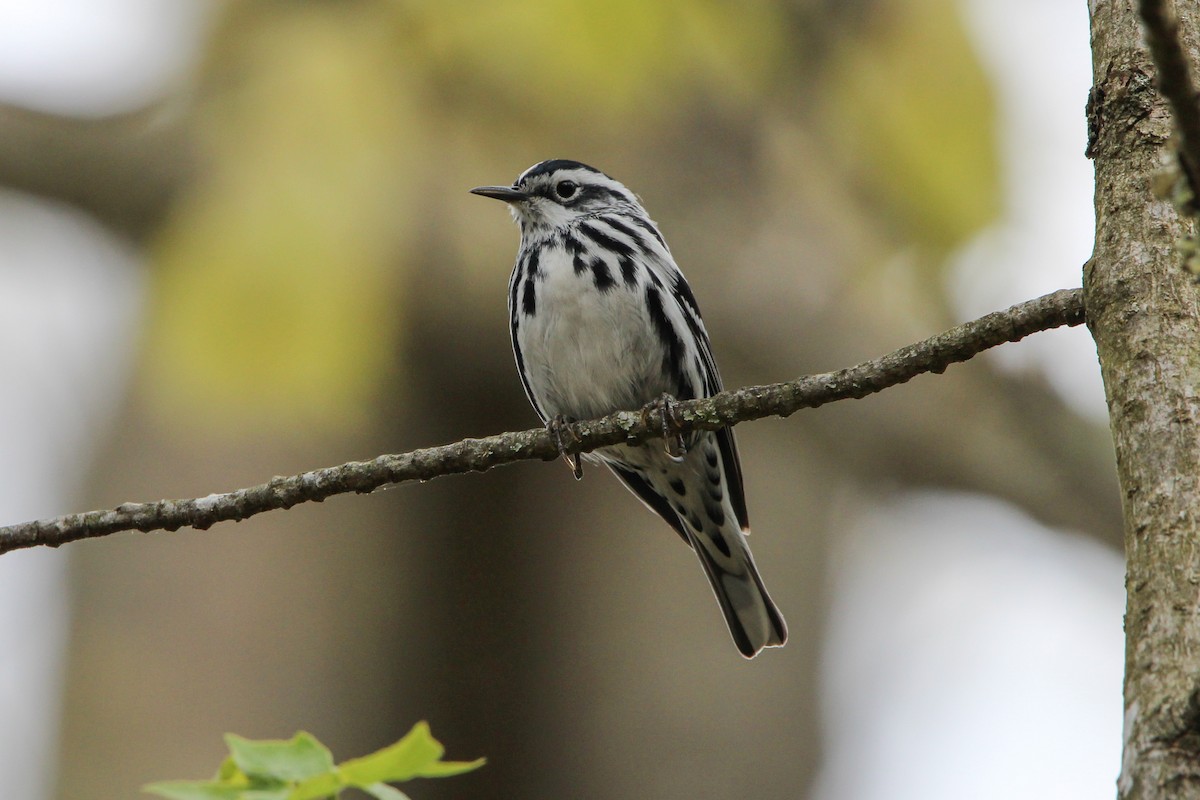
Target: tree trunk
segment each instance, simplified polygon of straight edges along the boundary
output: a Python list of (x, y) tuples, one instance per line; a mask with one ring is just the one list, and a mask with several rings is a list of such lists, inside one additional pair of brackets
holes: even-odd
[[(1103, 373), (1123, 500), (1127, 577), (1124, 755), (1118, 785), (1120, 798), (1200, 798), (1200, 393), (1200, 330), (1196, 283), (1184, 271), (1175, 242), (1190, 226), (1170, 204), (1153, 196), (1150, 176), (1167, 162), (1170, 112), (1153, 85), (1154, 71), (1137, 20), (1134, 0), (1090, 0), (1094, 85), (1089, 104), (1089, 154), (1095, 159), (1097, 227), (1094, 254), (1084, 271), (1085, 302)], [(1178, 10), (1184, 42), (1194, 67), (1200, 4), (1181, 1)]]

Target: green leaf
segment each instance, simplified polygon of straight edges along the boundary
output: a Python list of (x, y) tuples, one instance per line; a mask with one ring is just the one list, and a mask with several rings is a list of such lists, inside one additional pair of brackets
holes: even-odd
[(227, 734), (225, 738), (236, 767), (249, 776), (271, 778), (286, 781), (300, 781), (334, 770), (333, 757), (329, 750), (310, 734), (302, 731), (297, 733), (291, 740), (251, 740), (232, 734)]
[(243, 790), (239, 796), (239, 800), (290, 800), (291, 790), (287, 787), (281, 787), (277, 788), (253, 790)]
[(461, 774), (475, 770), (486, 764), (486, 758), (479, 758), (469, 762), (455, 761), (436, 761), (423, 768), (415, 777), (430, 778), (447, 777)]
[(339, 773), (347, 784), (361, 788), (378, 783), (405, 781), (415, 777), (442, 777), (459, 774), (475, 769), (483, 765), (484, 759), (468, 762), (440, 762), (445, 749), (430, 733), (428, 724), (423, 721), (416, 724), (410, 732), (397, 742), (372, 754), (345, 762), (339, 768)]
[(339, 767), (339, 773), (348, 784), (361, 787), (381, 782), (404, 781), (420, 775), (422, 770), (440, 759), (444, 751), (443, 746), (432, 737), (427, 723), (421, 720), (403, 738), (391, 745), (366, 756), (347, 761)]
[(378, 800), (410, 800), (409, 796), (398, 789), (387, 784), (381, 783), (377, 783), (367, 786), (359, 787), (363, 791), (370, 795)]
[(302, 782), (294, 788), (288, 796), (288, 800), (320, 800), (324, 798), (333, 797), (347, 785), (336, 771), (315, 776)]
[(475, 769), (486, 763), (483, 758), (470, 762), (445, 762), (440, 760), (445, 748), (431, 736), (427, 723), (420, 722), (398, 742), (367, 756), (345, 762), (341, 767), (335, 767), (329, 750), (310, 734), (300, 731), (290, 740), (251, 740), (232, 734), (225, 736), (231, 755), (222, 762), (215, 781), (168, 781), (146, 785), (143, 790), (169, 800), (324, 800), (336, 797), (345, 787), (359, 788), (379, 800), (409, 800), (402, 792), (385, 784), (417, 777), (447, 777)]
[(142, 786), (142, 792), (156, 795), (167, 800), (241, 800), (245, 787), (232, 785), (223, 782), (207, 781), (189, 781), (180, 780), (158, 782)]
[(223, 761), (214, 780), (218, 782), (223, 782), (230, 783), (236, 780), (246, 781), (247, 777), (238, 767), (231, 756), (227, 756)]

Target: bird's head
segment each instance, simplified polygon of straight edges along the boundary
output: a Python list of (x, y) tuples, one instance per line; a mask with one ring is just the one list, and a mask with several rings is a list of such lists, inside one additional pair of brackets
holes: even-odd
[(572, 225), (577, 220), (609, 210), (621, 209), (645, 214), (636, 196), (619, 182), (592, 167), (575, 161), (556, 159), (541, 162), (529, 168), (510, 186), (483, 186), (471, 189), (472, 193), (505, 201), (526, 235), (538, 232), (547, 232)]

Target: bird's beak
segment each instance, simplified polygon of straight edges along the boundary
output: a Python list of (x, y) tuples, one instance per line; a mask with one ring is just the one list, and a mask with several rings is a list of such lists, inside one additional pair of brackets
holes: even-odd
[(518, 202), (528, 198), (528, 194), (524, 192), (511, 187), (501, 186), (481, 186), (470, 190), (471, 193), (504, 201), (508, 203)]

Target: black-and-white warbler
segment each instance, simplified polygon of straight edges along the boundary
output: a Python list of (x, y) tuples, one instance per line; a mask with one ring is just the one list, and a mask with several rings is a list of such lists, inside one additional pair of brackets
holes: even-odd
[[(561, 436), (564, 420), (587, 419), (645, 406), (666, 395), (683, 400), (719, 393), (721, 382), (695, 298), (657, 227), (634, 194), (606, 174), (573, 160), (548, 160), (529, 168), (510, 186), (483, 186), (470, 191), (507, 202), (521, 229), (521, 242), (508, 293), (513, 350), (524, 389), (540, 418)], [(672, 526), (697, 553), (740, 653), (751, 658), (764, 647), (784, 644), (787, 625), (766, 591), (746, 541), (748, 522), (738, 455), (732, 429), (691, 434), (678, 452), (660, 442), (604, 448), (590, 457), (607, 465), (640, 500)]]

